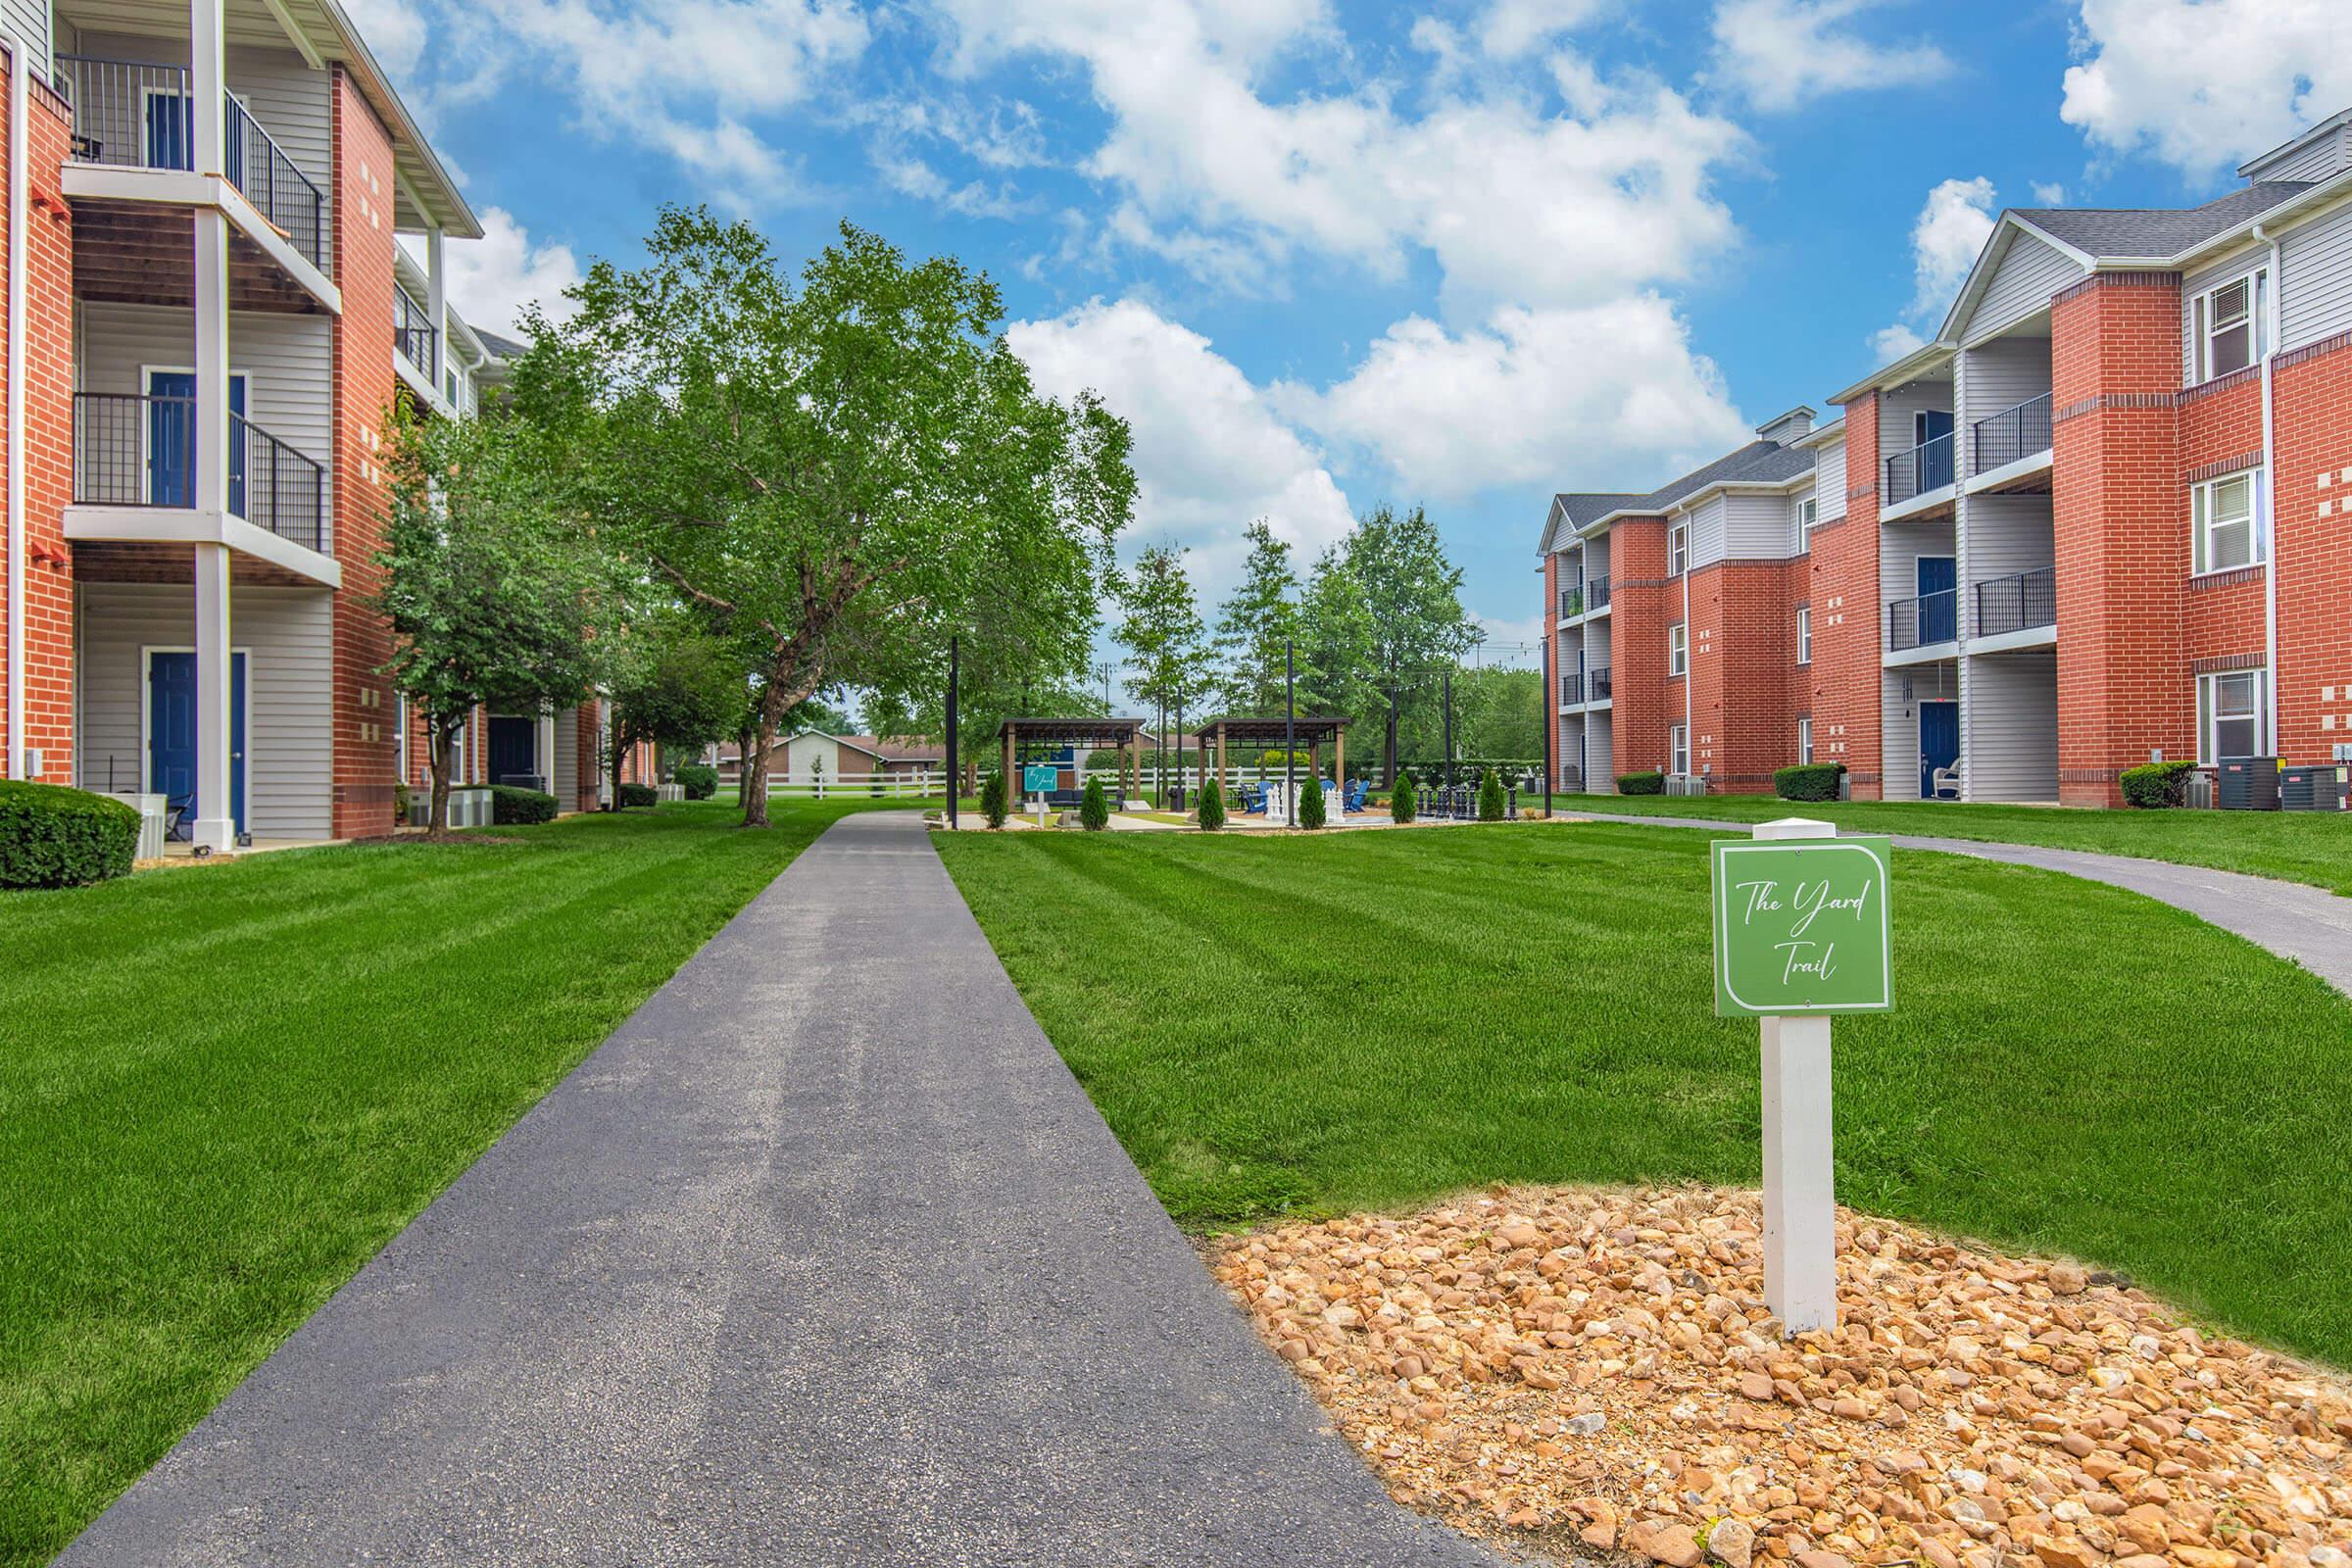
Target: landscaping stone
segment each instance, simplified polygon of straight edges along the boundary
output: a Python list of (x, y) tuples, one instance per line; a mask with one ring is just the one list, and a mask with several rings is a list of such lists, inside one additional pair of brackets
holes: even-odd
[(1978, 1250), (1900, 1224), (1838, 1211), (1839, 1329), (1785, 1340), (1763, 1300), (1759, 1197), (1733, 1191), (1499, 1189), (1416, 1215), (1349, 1217), (1227, 1238), (1214, 1249), (1214, 1270), (1399, 1499), (1483, 1534), (1542, 1550), (1563, 1529), (1589, 1547), (1686, 1568), (1710, 1555), (1728, 1568), (1839, 1568), (1918, 1562), (1929, 1568), (2352, 1568), (2352, 1387), (2338, 1376), (2197, 1328), (2117, 1276)]

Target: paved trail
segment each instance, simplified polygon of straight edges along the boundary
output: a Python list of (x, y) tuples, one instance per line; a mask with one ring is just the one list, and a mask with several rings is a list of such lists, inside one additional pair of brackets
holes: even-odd
[(1213, 1285), (1026, 1010), (912, 815), (851, 815), (831, 829), (65, 1553), (69, 1565), (893, 1565), (1494, 1564), (1485, 1550), (1396, 1507)]

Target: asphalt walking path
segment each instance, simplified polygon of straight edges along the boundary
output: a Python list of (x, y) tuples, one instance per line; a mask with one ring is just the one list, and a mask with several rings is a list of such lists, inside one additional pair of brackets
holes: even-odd
[[(2345, 994), (2352, 994), (2352, 901), (2321, 888), (2240, 873), (2142, 858), (2007, 843), (1894, 834), (1894, 847), (1952, 854), (2052, 870), (2123, 888), (2174, 906), (2304, 966)], [(1722, 836), (1743, 836), (1754, 824), (1722, 819), (1576, 810), (1574, 818), (1628, 824), (1708, 829)], [(1792, 805), (1790, 814), (1801, 815), (1804, 808)]]
[(1494, 1564), (1483, 1548), (1395, 1505), (1210, 1280), (1023, 1005), (913, 815), (858, 814), (838, 822), (66, 1551), (70, 1565), (863, 1565)]

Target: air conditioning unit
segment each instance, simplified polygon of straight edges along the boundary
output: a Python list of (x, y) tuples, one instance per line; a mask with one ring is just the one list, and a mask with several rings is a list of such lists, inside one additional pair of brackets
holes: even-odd
[(2280, 807), (2287, 810), (2343, 810), (2346, 798), (2346, 767), (2328, 764), (2312, 766), (2290, 766), (2280, 770), (2278, 784)]
[(2276, 757), (2221, 758), (2218, 766), (2217, 802), (2222, 809), (2272, 810), (2279, 808), (2279, 769)]

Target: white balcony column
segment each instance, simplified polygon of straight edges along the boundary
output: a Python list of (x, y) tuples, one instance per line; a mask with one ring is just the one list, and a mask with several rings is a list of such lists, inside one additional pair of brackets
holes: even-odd
[(548, 793), (555, 793), (555, 733), (556, 719), (553, 710), (541, 713), (538, 723), (535, 762), (544, 790)]
[(220, 544), (195, 544), (195, 636), (197, 739), (196, 789), (199, 815), (192, 829), (192, 843), (199, 848), (223, 851), (234, 847), (236, 830), (232, 793), (231, 723), (232, 687), (230, 550)]
[(431, 357), (434, 363), (425, 368), (437, 391), (445, 390), (447, 383), (448, 345), (447, 328), (447, 286), (444, 260), (444, 231), (439, 223), (428, 223), (425, 235), (425, 262), (428, 297), (426, 307), (433, 335)]

